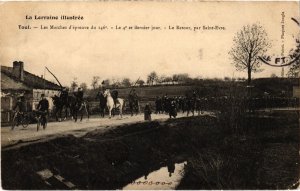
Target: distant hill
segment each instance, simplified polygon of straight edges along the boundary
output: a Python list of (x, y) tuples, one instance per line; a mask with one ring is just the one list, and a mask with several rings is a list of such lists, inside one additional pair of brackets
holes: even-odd
[[(146, 86), (138, 87), (116, 88), (119, 93), (119, 97), (126, 98), (128, 97), (130, 91), (134, 88), (141, 99), (142, 100), (146, 100), (153, 101), (158, 96), (162, 96), (166, 94), (169, 96), (183, 96), (187, 94), (190, 94), (193, 90), (197, 91), (198, 95), (202, 97), (211, 97), (228, 96), (232, 94), (238, 96), (246, 95), (247, 91), (247, 83), (242, 81), (228, 81), (220, 80), (208, 79), (206, 80), (198, 80), (188, 84), (174, 85), (164, 85)], [(285, 96), (291, 97), (293, 90), (293, 86), (299, 86), (299, 78), (261, 78), (257, 79), (253, 79), (252, 82), (253, 86), (252, 91), (252, 95), (258, 97), (262, 96), (267, 91), (270, 95), (277, 96), (282, 96), (282, 92), (285, 92)], [(89, 95), (90, 93), (91, 98), (95, 97), (97, 91), (90, 90)]]

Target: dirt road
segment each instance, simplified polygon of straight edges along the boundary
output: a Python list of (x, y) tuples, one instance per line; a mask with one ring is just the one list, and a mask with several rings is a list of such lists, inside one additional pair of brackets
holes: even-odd
[[(3, 147), (24, 142), (29, 142), (36, 141), (41, 139), (55, 137), (59, 135), (72, 134), (75, 136), (81, 136), (85, 134), (90, 131), (97, 129), (102, 129), (105, 131), (112, 127), (115, 127), (120, 125), (140, 122), (144, 121), (144, 116), (141, 114), (136, 116), (125, 115), (121, 118), (117, 116), (110, 119), (106, 117), (102, 118), (94, 116), (89, 119), (84, 118), (82, 122), (75, 122), (70, 120), (61, 122), (54, 122), (48, 123), (47, 127), (44, 131), (41, 127), (37, 132), (36, 124), (32, 124), (25, 128), (21, 126), (16, 127), (13, 131), (8, 127), (1, 127), (1, 146)], [(170, 116), (163, 114), (153, 114), (152, 117), (153, 120), (166, 120)], [(186, 116), (186, 114), (179, 114), (178, 117)]]

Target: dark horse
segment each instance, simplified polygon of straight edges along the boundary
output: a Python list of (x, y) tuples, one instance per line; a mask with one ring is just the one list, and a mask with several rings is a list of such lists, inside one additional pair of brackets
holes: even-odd
[[(69, 110), (72, 117), (73, 117), (72, 110), (70, 108), (69, 99), (65, 100), (64, 100), (60, 97), (56, 95), (53, 98), (52, 96), (53, 103), (55, 107), (54, 114), (56, 118), (56, 122), (57, 121), (61, 120), (62, 116), (62, 112), (64, 108), (65, 110), (65, 117), (63, 118), (67, 118), (68, 116), (68, 110)], [(58, 113), (59, 115), (59, 120), (58, 117)]]
[(83, 117), (83, 112), (84, 110), (87, 114), (87, 115), (89, 119), (89, 107), (87, 103), (88, 102), (82, 101), (83, 102), (78, 102), (75, 96), (68, 96), (68, 99), (64, 100), (63, 100), (59, 97), (55, 95), (56, 96), (52, 97), (54, 106), (55, 106), (55, 116), (57, 121), (58, 121), (58, 117), (57, 114), (59, 114), (61, 119), (62, 110), (65, 108), (66, 113), (65, 118), (67, 118), (68, 110), (70, 111), (70, 114), (75, 121), (76, 122), (77, 120), (78, 114), (80, 111), (81, 115), (81, 122)]
[(100, 116), (104, 117), (105, 113), (106, 105), (107, 105), (107, 101), (106, 96), (105, 98), (102, 92), (99, 92), (96, 97), (97, 100), (99, 97), (100, 103), (99, 101), (100, 111)]

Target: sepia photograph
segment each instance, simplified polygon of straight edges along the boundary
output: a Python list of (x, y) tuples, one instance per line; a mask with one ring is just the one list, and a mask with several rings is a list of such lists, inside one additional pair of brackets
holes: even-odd
[(130, 1), (14, 1), (0, 2), (1, 126), (1, 189), (6, 190), (283, 190), (300, 189), (300, 133), (299, 129), (300, 115), (300, 1), (294, 1), (145, 1)]

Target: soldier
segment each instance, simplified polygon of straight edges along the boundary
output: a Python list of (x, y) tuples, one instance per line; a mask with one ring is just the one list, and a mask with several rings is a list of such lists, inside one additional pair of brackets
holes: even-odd
[(66, 87), (62, 89), (60, 96), (61, 102), (62, 100), (63, 105), (66, 105), (67, 107), (68, 103), (68, 90), (69, 92), (68, 87), (67, 89)]
[[(16, 117), (16, 122), (17, 122), (16, 126), (18, 126), (21, 120), (24, 115), (24, 112), (26, 112), (26, 109), (24, 96), (21, 96), (17, 98), (17, 100), (16, 104), (13, 108), (15, 119)], [(12, 127), (12, 131), (14, 128), (15, 127)]]
[(135, 89), (134, 89), (130, 92), (130, 96), (135, 100), (138, 99), (138, 96)]
[(21, 96), (17, 98), (17, 100), (16, 104), (13, 109), (14, 111), (18, 110), (18, 111), (21, 115), (24, 111), (25, 113), (26, 108), (25, 107), (25, 100), (24, 96)]
[(37, 107), (38, 111), (47, 112), (48, 112), (49, 108), (49, 103), (44, 94), (41, 94), (41, 100), (39, 102)]
[[(81, 103), (83, 102), (83, 97), (84, 93), (82, 88), (78, 88), (78, 90), (76, 94), (75, 95), (76, 98), (78, 103)], [(82, 104), (78, 104), (80, 105)]]
[(176, 102), (175, 100), (170, 100), (169, 106), (168, 111), (169, 109), (168, 113), (169, 111), (169, 117), (171, 118), (172, 117), (176, 118), (177, 115)]
[(118, 91), (117, 90), (113, 90), (111, 93), (111, 95), (114, 101), (115, 107), (118, 102)]
[(147, 103), (144, 110), (144, 120), (148, 120), (151, 121), (151, 117), (152, 111), (150, 105)]
[(41, 115), (41, 118), (44, 123), (45, 124), (42, 124), (44, 129), (46, 128), (47, 120), (47, 116), (49, 108), (49, 103), (47, 99), (46, 99), (44, 94), (41, 94), (41, 99), (38, 104), (37, 109)]

